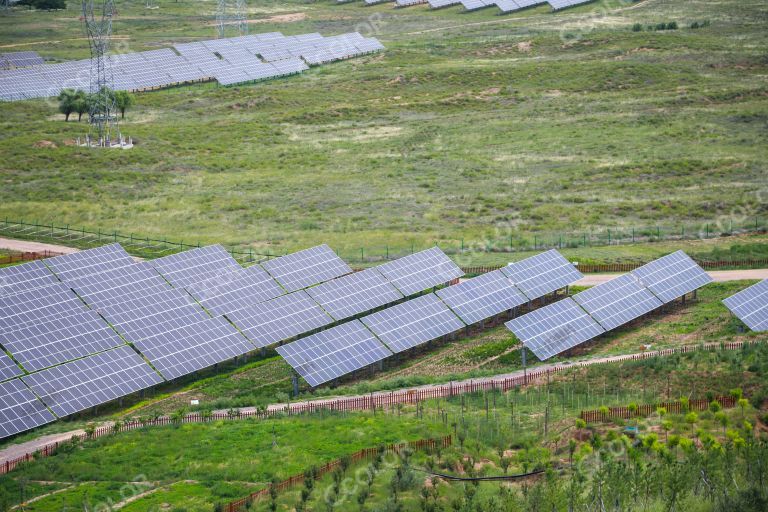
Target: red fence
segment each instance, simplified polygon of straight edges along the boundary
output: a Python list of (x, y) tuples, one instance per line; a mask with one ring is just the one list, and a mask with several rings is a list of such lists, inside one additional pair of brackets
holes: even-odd
[[(755, 259), (753, 260), (738, 260), (730, 261), (726, 260), (714, 261), (696, 261), (702, 268), (711, 270), (733, 268), (768, 268), (768, 259)], [(631, 271), (645, 264), (643, 263), (613, 263), (609, 264), (579, 264), (578, 269), (583, 273), (618, 273)], [(475, 266), (471, 267), (463, 267), (462, 270), (468, 275), (475, 275), (482, 274), (502, 268), (502, 266)]]
[(61, 255), (61, 253), (46, 250), (41, 252), (31, 252), (15, 253), (5, 256), (0, 257), (0, 265), (4, 265), (23, 262), (30, 261), (52, 257)]
[[(646, 404), (638, 405), (637, 410), (633, 412), (627, 407), (609, 407), (607, 412), (597, 410), (581, 411), (580, 418), (587, 422), (592, 422), (607, 421), (613, 418), (629, 419), (632, 417), (645, 417), (655, 413), (658, 407), (663, 407), (670, 413), (679, 414), (685, 412), (686, 408), (681, 401), (674, 401), (651, 404)], [(699, 411), (706, 410), (711, 403), (705, 399), (695, 399), (689, 401), (687, 409), (693, 411)], [(735, 406), (737, 402), (736, 398), (729, 396), (720, 396), (715, 399), (725, 408), (731, 408)]]
[(612, 357), (598, 363), (587, 361), (530, 371), (526, 375), (504, 378), (490, 378), (478, 381), (468, 381), (386, 392), (378, 392), (363, 396), (324, 399), (274, 406), (267, 410), (259, 409), (249, 409), (232, 412), (218, 412), (209, 414), (198, 412), (175, 418), (164, 416), (152, 419), (126, 421), (114, 427), (110, 426), (99, 427), (89, 434), (74, 435), (67, 441), (53, 442), (34, 452), (30, 452), (18, 458), (6, 461), (0, 465), (0, 474), (8, 473), (21, 463), (50, 455), (56, 452), (59, 447), (75, 438), (79, 441), (143, 427), (205, 422), (217, 420), (232, 420), (252, 417), (260, 419), (283, 415), (293, 415), (326, 411), (358, 411), (390, 408), (400, 404), (414, 404), (426, 400), (451, 397), (464, 394), (488, 391), (507, 391), (514, 388), (530, 384), (547, 376), (571, 369), (601, 364), (650, 359), (655, 357), (706, 350), (711, 351), (720, 349), (737, 350), (746, 344), (758, 343), (755, 341), (723, 343), (713, 343), (702, 345), (690, 345), (648, 352)]
[[(452, 444), (452, 437), (450, 435), (437, 439), (426, 439), (405, 443), (385, 445), (384, 450), (398, 453), (407, 448), (414, 450), (434, 450), (439, 447), (446, 448)], [(252, 503), (270, 495), (271, 483), (268, 487), (252, 493), (248, 496), (228, 503), (224, 508), (227, 512), (238, 512), (248, 508), (248, 502)], [(379, 446), (358, 451), (348, 457), (350, 464), (375, 457), (380, 451)], [(293, 476), (275, 485), (278, 493), (304, 482), (304, 473)], [(337, 459), (316, 468), (315, 477), (319, 478), (341, 466), (343, 459)]]

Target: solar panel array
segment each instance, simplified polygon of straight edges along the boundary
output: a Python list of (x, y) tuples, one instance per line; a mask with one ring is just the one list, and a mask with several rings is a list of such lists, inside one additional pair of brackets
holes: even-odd
[(152, 386), (163, 382), (160, 377), (131, 347), (125, 346), (34, 373), (21, 378), (57, 416), (62, 417), (75, 413)]
[(54, 421), (56, 419), (46, 407), (19, 378), (0, 384), (0, 438), (4, 438), (36, 427)]
[[(503, 14), (517, 11), (544, 4), (549, 4), (553, 11), (561, 10), (566, 8), (591, 2), (592, 0), (426, 0), (432, 9), (437, 9), (460, 4), (468, 11), (497, 6)], [(395, 0), (397, 7), (403, 7), (425, 3), (425, 0)], [(365, 4), (375, 4), (385, 2), (390, 0), (365, 0)]]
[(36, 66), (44, 64), (44, 61), (37, 52), (31, 51), (19, 51), (21, 52), (0, 53), (0, 69), (5, 69), (22, 68)]
[(217, 315), (222, 315), (275, 298), (286, 292), (261, 266), (255, 265), (248, 268), (241, 268), (187, 287), (187, 291), (194, 297), (211, 313)]
[(305, 291), (298, 291), (271, 300), (230, 313), (226, 316), (258, 347), (265, 347), (325, 326), (330, 325), (333, 321), (318, 304), (314, 302)]
[[(376, 38), (366, 38), (356, 32), (328, 37), (317, 34), (289, 36), (275, 32), (229, 38), (178, 44), (171, 48), (142, 52), (113, 55), (107, 61), (112, 72), (115, 90), (142, 91), (199, 81), (216, 80), (222, 85), (230, 85), (286, 76), (302, 72), (312, 66), (377, 52), (385, 48)], [(0, 70), (0, 100), (10, 101), (41, 97), (54, 97), (67, 88), (89, 91), (90, 59), (56, 64), (41, 65), (31, 68)]]
[(639, 282), (649, 289), (664, 303), (670, 302), (711, 282), (712, 278), (688, 256), (681, 250), (653, 261), (637, 269), (633, 270), (632, 274), (638, 278)]
[(174, 286), (180, 288), (210, 279), (214, 279), (231, 272), (237, 271), (242, 268), (236, 260), (220, 245), (212, 245), (183, 252), (148, 261), (148, 263), (167, 279)]
[(318, 333), (277, 348), (278, 353), (312, 386), (319, 385), (384, 359), (392, 354), (360, 321), (356, 320)]
[(4, 381), (23, 374), (23, 372), (11, 358), (4, 353), (0, 351), (0, 381)]
[(553, 10), (560, 10), (582, 4), (589, 3), (595, 0), (547, 0), (547, 3), (551, 6)]
[(428, 294), (388, 308), (364, 317), (360, 320), (395, 353), (404, 351), (427, 342), (457, 331), (465, 327), (464, 323), (434, 294)]
[(447, 283), (464, 275), (463, 271), (438, 248), (434, 247), (384, 264), (376, 267), (388, 280), (406, 296), (412, 295), (437, 286)]
[(533, 351), (540, 360), (546, 359), (602, 334), (605, 330), (594, 320), (570, 297), (533, 311), (522, 316), (511, 320), (505, 324), (525, 345)]
[(143, 338), (135, 343), (140, 352), (146, 356), (157, 370), (168, 380), (197, 371), (252, 351), (254, 347), (224, 319), (219, 317), (204, 319), (196, 323), (187, 323), (171, 331), (166, 331), (153, 336)]
[(77, 313), (61, 318), (40, 322), (0, 335), (0, 342), (26, 370), (31, 372), (49, 367), (122, 345), (123, 341), (95, 312), (88, 310), (81, 313)]
[(768, 278), (739, 292), (728, 298), (723, 301), (727, 308), (743, 322), (753, 331), (758, 332), (768, 331)]
[(435, 293), (468, 325), (476, 323), (526, 303), (528, 299), (512, 284), (511, 280), (500, 271), (496, 270), (465, 281), (456, 285), (439, 290)]
[(0, 297), (0, 335), (37, 323), (50, 319), (62, 318), (70, 315), (87, 311), (86, 307), (66, 285), (60, 283), (56, 283), (48, 286), (8, 296)]
[(341, 320), (402, 299), (403, 295), (375, 268), (371, 268), (338, 278), (308, 289), (309, 295), (329, 313), (335, 320)]
[(13, 266), (4, 268), (0, 268), (0, 297), (6, 296), (47, 286), (58, 282), (58, 280), (44, 264), (38, 260), (26, 264)]
[(351, 268), (326, 245), (322, 245), (263, 262), (262, 267), (270, 273), (284, 288), (290, 292), (302, 289), (352, 272)]
[(56, 275), (60, 279), (65, 282), (74, 279), (133, 265), (134, 261), (128, 253), (118, 244), (112, 244), (97, 248), (68, 254), (47, 259), (45, 263)]
[(645, 314), (710, 282), (711, 278), (681, 250), (647, 264), (629, 273), (577, 294), (572, 297), (534, 311), (506, 323), (507, 327), (542, 360), (567, 350), (604, 332), (620, 326)]
[(531, 300), (538, 298), (562, 288), (584, 277), (571, 263), (555, 250), (550, 250), (508, 265), (500, 270), (512, 280), (513, 284), (525, 294)]
[(627, 274), (611, 280), (574, 295), (573, 299), (608, 331), (641, 316), (662, 306), (662, 302), (657, 298), (646, 288), (642, 286), (633, 274)]

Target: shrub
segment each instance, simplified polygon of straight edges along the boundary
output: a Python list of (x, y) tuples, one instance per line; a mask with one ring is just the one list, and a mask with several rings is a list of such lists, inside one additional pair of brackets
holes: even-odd
[(700, 26), (698, 22), (696, 21), (694, 21), (694, 22), (690, 24), (690, 28), (693, 29), (698, 29)]
[(669, 30), (675, 30), (678, 28), (678, 24), (674, 21), (667, 23), (666, 29)]
[(635, 23), (632, 27), (632, 31), (635, 32), (641, 32), (643, 29), (642, 25), (639, 23)]
[(47, 10), (66, 9), (66, 4), (65, 0), (20, 0), (17, 5), (25, 5), (33, 8), (39, 10)]

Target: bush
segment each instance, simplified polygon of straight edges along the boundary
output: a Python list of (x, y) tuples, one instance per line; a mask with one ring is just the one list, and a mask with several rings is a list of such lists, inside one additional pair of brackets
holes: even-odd
[(696, 21), (694, 21), (694, 22), (690, 24), (690, 28), (693, 29), (698, 29), (700, 26), (698, 22)]
[(676, 22), (672, 21), (672, 22), (667, 23), (666, 29), (669, 30), (674, 30), (678, 29), (678, 26)]
[(641, 32), (643, 29), (642, 25), (639, 23), (635, 23), (632, 27), (632, 31), (635, 32)]

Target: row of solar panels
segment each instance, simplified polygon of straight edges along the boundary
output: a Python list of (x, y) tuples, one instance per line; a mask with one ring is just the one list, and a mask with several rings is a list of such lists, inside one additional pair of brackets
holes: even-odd
[(758, 332), (763, 332), (768, 331), (768, 278), (741, 291), (734, 295), (722, 301), (730, 311), (753, 331)]
[[(114, 90), (140, 91), (189, 82), (214, 79), (224, 86), (286, 76), (302, 72), (312, 65), (318, 65), (380, 51), (385, 48), (377, 39), (364, 37), (357, 32), (328, 37), (316, 33), (293, 36), (286, 36), (276, 32), (180, 44), (164, 49), (114, 55), (109, 58)], [(65, 88), (89, 90), (91, 61), (83, 60), (0, 72), (0, 100), (18, 100), (39, 97), (55, 97)]]
[(618, 327), (700, 288), (713, 280), (697, 264), (682, 251), (677, 251), (614, 279), (509, 321), (505, 325), (542, 361)]
[(0, 69), (6, 69), (23, 68), (41, 65), (45, 63), (44, 62), (37, 52), (31, 51), (23, 51), (19, 52), (0, 53)]
[[(244, 269), (219, 246), (207, 247), (136, 264), (118, 244), (0, 270), (0, 341), (13, 359), (0, 353), (0, 378), (3, 392), (0, 407), (0, 434), (7, 436), (54, 419), (48, 409), (60, 417), (130, 394), (168, 379), (175, 378), (252, 351), (338, 323), (459, 277), (463, 273), (436, 247), (356, 274), (326, 246), (305, 250)], [(487, 317), (582, 277), (560, 255), (550, 252), (437, 293), (468, 323)], [(397, 352), (409, 348), (464, 324), (432, 294), (362, 318)], [(423, 312), (431, 311), (442, 306), (442, 318), (449, 323), (429, 327), (430, 315), (423, 319)], [(344, 374), (324, 369), (326, 378), (304, 372), (313, 385)], [(519, 290), (510, 287), (505, 272), (519, 281)], [(348, 367), (364, 367), (367, 359), (361, 357)], [(535, 276), (547, 273), (544, 284)], [(122, 340), (131, 342), (138, 353)]]
[[(566, 8), (588, 3), (595, 0), (395, 0), (396, 7), (405, 7), (428, 3), (432, 9), (442, 8), (457, 5), (461, 5), (468, 11), (477, 10), (482, 8), (496, 6), (500, 9), (501, 13), (508, 13), (517, 11), (544, 4), (549, 4), (553, 11), (561, 10)], [(364, 0), (367, 5), (372, 5), (392, 1), (390, 0)], [(340, 3), (346, 3), (351, 0), (336, 0)]]
[[(278, 353), (312, 386), (317, 386), (385, 359), (396, 354), (456, 332), (470, 325), (492, 317), (567, 286), (583, 277), (561, 254), (552, 250), (510, 265), (506, 267), (395, 305), (360, 318), (317, 333), (277, 348)], [(454, 265), (448, 262), (440, 262), (448, 269)], [(457, 274), (453, 269), (448, 275)]]
[[(333, 323), (360, 308), (369, 308), (441, 284), (462, 274), (437, 247), (380, 266), (376, 270), (391, 292), (363, 303), (356, 297), (369, 292), (369, 281), (376, 276), (368, 271), (356, 274), (325, 245), (275, 259), (244, 269), (220, 246), (205, 247), (138, 264), (117, 244), (112, 245), (0, 270), (0, 343), (12, 357), (0, 352), (0, 380), (5, 380), (0, 398), (0, 434), (6, 436), (54, 419), (48, 408), (59, 418), (171, 379)], [(308, 287), (339, 277), (333, 285), (303, 291)], [(242, 333), (222, 316), (229, 313), (242, 327)], [(24, 400), (20, 400), (24, 385), (28, 387)], [(123, 341), (130, 341), (138, 353)]]

